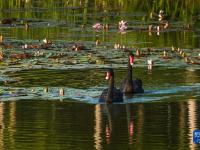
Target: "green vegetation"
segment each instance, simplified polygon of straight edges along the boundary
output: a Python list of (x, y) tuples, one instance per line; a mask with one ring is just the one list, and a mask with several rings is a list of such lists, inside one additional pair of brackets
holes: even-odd
[[(57, 40), (78, 41), (76, 40), (87, 41), (95, 41), (97, 38), (91, 27), (95, 22), (107, 23), (113, 26), (116, 30), (117, 28), (118, 21), (122, 19), (129, 22), (129, 25), (135, 26), (138, 28), (143, 27), (147, 28), (148, 24), (152, 23), (149, 16), (152, 11), (158, 13), (160, 9), (164, 10), (165, 14), (173, 27), (180, 27), (187, 26), (187, 24), (193, 25), (198, 28), (199, 26), (199, 13), (200, 1), (190, 0), (182, 1), (184, 0), (173, 0), (169, 1), (159, 0), (136, 0), (56, 0), (58, 1), (52, 0), (0, 0), (0, 18), (16, 18), (23, 21), (32, 20), (30, 23), (31, 28), (27, 32), (22, 28), (0, 28), (0, 34), (8, 38), (21, 39), (31, 39), (35, 40), (42, 39), (46, 37), (50, 39)], [(98, 38), (100, 41), (107, 42), (119, 42), (122, 44), (138, 47), (157, 47), (164, 46), (171, 47), (172, 45), (177, 46), (183, 46), (186, 48), (195, 47), (199, 47), (198, 41), (200, 40), (197, 32), (181, 32), (177, 32), (170, 32), (162, 33), (160, 37), (153, 36), (149, 37), (147, 32), (130, 32), (125, 35), (121, 36), (115, 32), (108, 33), (103, 31)], [(81, 30), (81, 25), (85, 24), (87, 30)], [(50, 23), (50, 27), (46, 25)], [(141, 43), (136, 45), (133, 43)], [(112, 36), (112, 39), (109, 37)]]
[[(60, 19), (64, 18), (69, 19), (72, 21), (79, 18), (80, 13), (84, 19), (82, 19), (87, 21), (89, 14), (93, 14), (93, 17), (97, 17), (97, 12), (102, 12), (108, 14), (113, 11), (117, 13), (119, 17), (124, 13), (143, 12), (146, 14), (150, 14), (150, 12), (157, 12), (161, 9), (163, 9), (167, 16), (168, 16), (172, 19), (178, 19), (189, 22), (195, 17), (199, 14), (200, 1), (190, 0), (173, 0), (169, 1), (163, 0), (143, 0), (141, 3), (141, 0), (94, 0), (57, 0), (59, 1), (51, 0), (39, 0), (35, 1), (31, 0), (0, 0), (0, 6), (1, 12), (0, 17), (7, 17), (30, 18), (45, 18)], [(42, 11), (44, 13), (39, 13)]]

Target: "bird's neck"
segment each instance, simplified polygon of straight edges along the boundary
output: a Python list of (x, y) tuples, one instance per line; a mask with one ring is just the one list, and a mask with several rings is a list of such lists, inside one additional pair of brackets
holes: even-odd
[(114, 76), (112, 76), (109, 80), (109, 84), (107, 97), (106, 98), (106, 102), (111, 103), (113, 99), (113, 95), (114, 83)]
[(130, 63), (128, 63), (128, 69), (127, 76), (127, 80), (132, 81), (132, 65), (131, 67)]

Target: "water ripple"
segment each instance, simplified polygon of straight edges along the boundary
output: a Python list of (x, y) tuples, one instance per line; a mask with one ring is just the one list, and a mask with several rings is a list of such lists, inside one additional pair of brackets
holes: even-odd
[[(2, 87), (4, 86), (0, 87), (0, 100), (3, 101), (17, 100), (28, 99), (33, 99), (54, 100), (70, 100), (94, 104), (98, 103), (98, 98), (102, 91), (106, 87), (93, 87), (86, 89), (79, 89), (66, 87), (62, 87), (64, 91), (64, 97), (59, 94), (61, 87), (49, 87), (47, 92), (47, 87), (33, 87), (29, 88), (7, 87)], [(196, 83), (196, 84), (185, 86), (179, 86), (167, 89), (150, 90), (146, 90), (144, 94), (136, 94), (131, 98), (127, 98), (125, 97), (124, 103), (130, 103), (145, 102), (163, 100), (167, 99), (171, 97), (179, 97), (184, 93), (191, 93), (196, 97), (200, 96), (199, 92), (200, 90), (200, 83)]]

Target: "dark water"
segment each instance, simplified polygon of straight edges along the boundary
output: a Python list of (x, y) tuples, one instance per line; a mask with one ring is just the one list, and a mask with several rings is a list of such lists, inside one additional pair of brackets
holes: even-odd
[[(4, 43), (0, 45), (0, 51), (4, 52), (5, 58), (0, 61), (0, 150), (8, 150), (77, 149), (139, 149), (164, 149), (200, 149), (199, 145), (194, 144), (192, 140), (193, 130), (200, 129), (199, 107), (200, 103), (200, 38), (199, 9), (200, 3), (196, 1), (184, 1), (176, 0), (172, 1), (146, 0), (121, 1), (81, 0), (66, 1), (38, 0), (0, 0), (0, 18), (17, 18), (12, 24), (0, 24), (0, 33), (4, 38)], [(135, 95), (131, 97), (124, 97), (124, 103), (108, 105), (98, 103), (98, 97), (107, 86), (105, 79), (105, 68), (113, 67), (116, 75), (115, 82), (118, 88), (126, 72), (127, 54), (124, 49), (113, 49), (115, 42), (135, 52), (138, 47), (144, 55), (147, 51), (147, 47), (151, 49), (151, 54), (135, 58), (134, 77), (142, 78), (145, 93)], [(150, 35), (147, 26), (160, 24), (159, 20), (151, 20), (149, 16), (150, 12), (158, 12), (163, 9), (170, 27), (165, 30), (161, 30), (159, 36), (154, 29)], [(49, 49), (42, 48), (22, 49), (22, 45), (26, 44), (35, 45), (41, 45), (44, 38), (54, 41)], [(33, 54), (39, 50), (45, 54), (28, 59), (10, 59), (11, 54), (26, 53)], [(118, 29), (118, 23), (121, 19), (128, 22), (128, 29), (125, 34), (121, 34)], [(109, 30), (96, 31), (91, 27), (97, 22), (110, 25)], [(179, 55), (178, 46), (194, 63), (185, 63), (183, 58)], [(72, 51), (71, 47), (76, 43), (84, 45), (86, 49), (82, 51)], [(147, 69), (147, 59), (153, 59), (154, 63), (152, 71)], [(65, 56), (54, 61), (50, 58), (62, 52)], [(162, 58), (163, 50), (167, 51), (167, 59)], [(63, 87), (65, 95), (60, 97), (59, 91)], [(29, 23), (29, 28), (25, 29), (25, 22)], [(100, 41), (99, 45), (95, 45), (96, 40)], [(172, 45), (176, 50), (172, 51)]]
[(98, 105), (93, 105), (82, 103), (77, 103), (66, 101), (62, 102), (58, 101), (46, 101), (37, 99), (39, 100), (32, 100), (10, 101), (0, 103), (0, 126), (1, 124), (0, 145), (0, 149), (192, 149), (199, 148), (199, 146), (193, 144), (192, 139), (193, 130), (199, 128), (199, 101), (195, 101), (194, 99), (184, 99), (187, 101), (181, 101), (158, 103), (145, 103), (114, 105), (109, 106), (97, 104)]

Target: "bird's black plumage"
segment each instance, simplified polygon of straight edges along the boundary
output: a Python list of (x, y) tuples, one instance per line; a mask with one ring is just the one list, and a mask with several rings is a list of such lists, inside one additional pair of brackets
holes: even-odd
[(142, 80), (140, 79), (133, 79), (132, 74), (133, 74), (132, 71), (133, 70), (131, 65), (130, 62), (130, 56), (133, 57), (135, 56), (133, 54), (129, 54), (128, 69), (127, 75), (124, 80), (123, 80), (121, 84), (120, 89), (123, 93), (128, 93), (126, 94), (133, 93), (144, 93), (144, 90), (142, 86)]
[(123, 102), (123, 94), (120, 90), (115, 87), (114, 86), (114, 73), (112, 69), (109, 69), (108, 72), (110, 76), (109, 77), (109, 85), (107, 89), (104, 89), (102, 93), (99, 98), (99, 102), (105, 102), (109, 103), (116, 102)]

